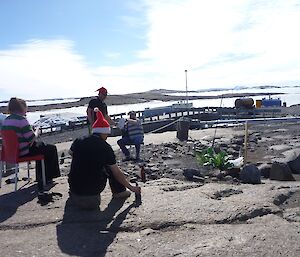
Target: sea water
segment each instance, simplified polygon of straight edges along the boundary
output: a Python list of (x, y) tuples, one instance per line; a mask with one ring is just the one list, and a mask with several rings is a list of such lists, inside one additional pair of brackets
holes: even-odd
[[(300, 104), (300, 87), (281, 87), (279, 88), (265, 88), (263, 89), (259, 88), (231, 89), (219, 91), (212, 91), (194, 92), (188, 93), (188, 96), (219, 96), (219, 98), (211, 99), (189, 100), (189, 102), (192, 102), (194, 107), (234, 107), (234, 102), (238, 97), (229, 98), (227, 97), (222, 98), (221, 95), (228, 94), (260, 93), (264, 94), (266, 95), (254, 96), (249, 96), (255, 100), (269, 97), (268, 93), (279, 93), (270, 97), (275, 98), (280, 98), (282, 102), (286, 102), (287, 106), (298, 104)], [(85, 116), (86, 114), (87, 105), (84, 106), (60, 109), (53, 109), (46, 111), (27, 112), (27, 118), (32, 125), (36, 121), (43, 115), (57, 115), (63, 117), (72, 117)], [(170, 101), (166, 102), (160, 101), (149, 101), (151, 102), (133, 104), (117, 105), (108, 106), (108, 112), (110, 115), (123, 113), (127, 113), (132, 110), (137, 111), (142, 111), (146, 108), (162, 107), (177, 103), (177, 101)], [(44, 104), (55, 103), (70, 102), (79, 100), (79, 98), (71, 98), (67, 99), (54, 99), (53, 101), (49, 100), (30, 101), (27, 105), (37, 105), (36, 102), (41, 105)], [(171, 95), (180, 95), (185, 96), (185, 93), (177, 93)]]

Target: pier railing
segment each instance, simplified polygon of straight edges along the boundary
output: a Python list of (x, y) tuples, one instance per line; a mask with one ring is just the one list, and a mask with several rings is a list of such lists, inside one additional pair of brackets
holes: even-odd
[[(199, 108), (181, 109), (169, 111), (155, 115), (145, 115), (144, 111), (137, 111), (137, 117), (142, 120), (145, 131), (149, 130), (154, 129), (161, 124), (166, 124), (175, 120), (181, 117), (187, 117), (194, 120), (199, 121), (229, 120), (240, 119), (267, 118), (272, 118), (281, 117), (281, 108), (263, 108), (243, 109), (220, 107), (203, 107)], [(57, 133), (68, 130), (74, 130), (82, 127), (87, 126), (87, 119), (83, 119), (81, 116), (81, 119), (76, 121), (71, 121), (66, 124), (55, 124), (40, 128), (42, 134)], [(125, 112), (111, 115), (110, 116), (113, 120), (117, 122), (121, 118), (126, 118), (127, 114)]]

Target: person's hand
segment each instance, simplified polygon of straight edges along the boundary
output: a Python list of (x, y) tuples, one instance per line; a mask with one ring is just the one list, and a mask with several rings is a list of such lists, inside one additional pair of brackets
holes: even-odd
[(41, 131), (39, 126), (38, 126), (35, 128), (35, 132), (34, 130), (35, 137), (38, 137), (39, 136)]

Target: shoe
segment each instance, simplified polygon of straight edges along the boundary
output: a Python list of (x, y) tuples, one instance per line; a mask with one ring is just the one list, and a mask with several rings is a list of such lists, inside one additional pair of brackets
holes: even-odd
[(131, 192), (127, 190), (124, 191), (119, 193), (114, 193), (113, 196), (114, 199), (127, 198), (131, 195)]
[(129, 156), (127, 156), (123, 159), (121, 160), (124, 162), (129, 161), (133, 159)]
[[(8, 184), (16, 183), (15, 182), (15, 178), (10, 178), (8, 179), (7, 179), (4, 181)], [(18, 179), (17, 177), (17, 181), (20, 181), (19, 177)]]

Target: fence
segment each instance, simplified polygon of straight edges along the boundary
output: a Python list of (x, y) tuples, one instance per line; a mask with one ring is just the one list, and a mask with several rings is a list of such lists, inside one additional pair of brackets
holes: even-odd
[[(180, 109), (176, 110), (169, 110), (163, 113), (159, 113), (155, 115), (149, 116), (145, 116), (143, 111), (137, 111), (136, 113), (138, 118), (142, 120), (145, 132), (153, 130), (172, 122), (182, 117), (187, 117), (196, 120), (196, 124), (199, 124), (204, 121), (224, 120), (244, 119), (267, 118), (272, 118), (281, 117), (281, 108), (264, 108), (242, 109), (219, 107), (202, 107), (200, 108), (191, 108), (187, 110)], [(87, 125), (87, 119), (84, 117), (80, 117), (81, 119), (75, 121), (71, 121), (66, 124), (55, 124), (44, 127), (41, 128), (41, 134), (56, 133), (68, 130), (72, 130), (83, 127)], [(117, 122), (120, 118), (127, 117), (127, 115), (124, 111), (124, 113), (114, 114), (110, 116), (113, 120)], [(176, 127), (171, 127), (166, 130), (174, 130)], [(112, 132), (118, 134), (117, 129)], [(203, 122), (202, 125), (198, 127), (203, 126)]]

